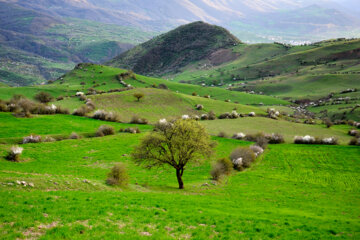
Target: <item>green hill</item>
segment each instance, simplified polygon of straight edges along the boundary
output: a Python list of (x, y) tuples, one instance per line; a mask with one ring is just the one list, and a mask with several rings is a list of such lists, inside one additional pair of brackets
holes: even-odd
[[(131, 69), (140, 74), (162, 74), (175, 71), (180, 68), (185, 66), (192, 62), (201, 60), (206, 57), (211, 57), (220, 64), (221, 63), (236, 57), (237, 56), (230, 53), (228, 48), (241, 42), (224, 28), (202, 22), (195, 22), (177, 28), (165, 34), (159, 36), (124, 53), (108, 62), (109, 65), (122, 68)], [(218, 59), (218, 54), (229, 53), (226, 59)]]
[(154, 33), (141, 30), (139, 28), (113, 25), (109, 24), (93, 22), (80, 19), (54, 17), (43, 13), (18, 6), (12, 3), (1, 2), (0, 9), (0, 22), (2, 23), (0, 27), (0, 81), (13, 86), (33, 85), (55, 79), (71, 69), (79, 62), (95, 62), (99, 63), (110, 59), (127, 50), (133, 46), (149, 39)]

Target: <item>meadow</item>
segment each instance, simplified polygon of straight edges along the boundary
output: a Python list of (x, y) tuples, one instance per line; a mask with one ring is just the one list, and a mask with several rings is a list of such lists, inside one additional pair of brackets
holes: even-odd
[[(16, 163), (6, 161), (1, 158), (0, 182), (0, 216), (1, 220), (0, 231), (3, 239), (25, 238), (56, 239), (102, 239), (106, 238), (157, 239), (275, 239), (356, 239), (360, 236), (359, 207), (359, 148), (348, 146), (318, 146), (285, 144), (279, 145), (270, 145), (263, 156), (259, 158), (253, 167), (244, 172), (235, 172), (221, 183), (211, 182), (209, 173), (213, 159), (208, 159), (200, 164), (189, 166), (184, 175), (185, 191), (178, 190), (175, 175), (171, 169), (146, 170), (133, 164), (128, 155), (143, 135), (118, 134), (108, 137), (65, 141), (24, 145), (24, 162)], [(131, 179), (129, 187), (124, 188), (111, 187), (105, 184), (106, 175), (116, 162), (126, 162)], [(228, 156), (235, 147), (250, 144), (240, 141), (213, 137), (218, 143), (215, 158)], [(35, 183), (33, 188), (16, 185), (15, 180)], [(2, 157), (8, 145), (0, 145)]]

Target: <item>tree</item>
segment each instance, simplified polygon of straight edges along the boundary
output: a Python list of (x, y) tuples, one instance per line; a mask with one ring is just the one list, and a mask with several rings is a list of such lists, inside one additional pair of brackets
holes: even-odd
[(211, 141), (210, 137), (203, 126), (195, 120), (176, 120), (175, 122), (171, 123), (166, 122), (157, 124), (154, 131), (143, 138), (139, 146), (135, 148), (132, 154), (133, 159), (138, 165), (142, 165), (147, 168), (160, 167), (166, 165), (175, 168), (179, 189), (184, 189), (184, 184), (182, 178), (186, 165), (191, 162), (196, 162), (206, 157), (211, 157), (215, 143)]
[(133, 96), (138, 100), (136, 101), (140, 101), (140, 99), (144, 97), (144, 94), (142, 93), (134, 93)]
[(53, 98), (49, 93), (45, 92), (40, 92), (36, 94), (35, 97), (36, 100), (42, 103), (47, 103), (53, 100)]

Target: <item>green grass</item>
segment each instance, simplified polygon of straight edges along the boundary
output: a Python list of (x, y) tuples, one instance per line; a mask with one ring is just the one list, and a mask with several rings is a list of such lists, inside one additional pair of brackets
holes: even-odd
[[(131, 124), (117, 123), (101, 121), (88, 118), (69, 115), (34, 115), (33, 118), (17, 118), (9, 113), (0, 113), (0, 129), (6, 129), (6, 131), (0, 131), (0, 142), (4, 142), (20, 138), (34, 134), (45, 136), (46, 135), (70, 135), (73, 131), (79, 134), (94, 133), (102, 125), (109, 125), (114, 127), (117, 131), (121, 128), (134, 127), (138, 125)], [(151, 126), (147, 125), (139, 125), (138, 127), (142, 130), (147, 130), (151, 129)]]
[(310, 135), (316, 137), (335, 137), (339, 139), (340, 143), (344, 144), (348, 144), (350, 138), (347, 134), (348, 130), (352, 127), (343, 125), (334, 126), (328, 129), (323, 125), (310, 125), (299, 123), (293, 123), (288, 121), (282, 120), (274, 120), (269, 118), (259, 117), (253, 118), (249, 117), (245, 118), (207, 121), (200, 122), (208, 129), (210, 133), (217, 135), (221, 130), (231, 136), (236, 133), (241, 132), (248, 134), (252, 134), (262, 132), (269, 134), (274, 133), (278, 133), (282, 134), (287, 142), (293, 142), (294, 136), (301, 136)]
[[(360, 209), (359, 192), (359, 148), (346, 146), (316, 146), (284, 145), (270, 146), (263, 157), (249, 170), (241, 173), (235, 173), (220, 185), (204, 187), (200, 186), (209, 181), (210, 159), (199, 165), (188, 167), (184, 174), (185, 191), (177, 190), (174, 171), (166, 169), (146, 170), (134, 165), (130, 160), (128, 155), (139, 140), (142, 135), (121, 134), (110, 137), (24, 145), (23, 158), (27, 161), (19, 163), (8, 162), (1, 158), (0, 181), (3, 185), (0, 189), (0, 231), (3, 239), (39, 237), (46, 239), (110, 239), (115, 238), (138, 239), (144, 238), (157, 239), (175, 239), (191, 237), (195, 239), (249, 239), (358, 239), (360, 223), (358, 217)], [(109, 170), (117, 162), (126, 162), (131, 177), (129, 189), (113, 188), (105, 185), (104, 181)], [(227, 156), (235, 146), (246, 144), (240, 141), (216, 138), (219, 144), (217, 148), (217, 157)], [(7, 185), (17, 179), (35, 183), (35, 188)], [(1, 156), (9, 146), (0, 145)], [(91, 183), (83, 183), (85, 178)], [(144, 237), (144, 232), (152, 235)]]
[[(133, 116), (136, 115), (147, 119), (154, 123), (155, 122), (162, 118), (173, 118), (180, 117), (183, 115), (200, 115), (206, 112), (213, 111), (218, 115), (225, 112), (230, 112), (236, 107), (238, 112), (247, 113), (253, 111), (260, 114), (264, 114), (266, 113), (258, 108), (239, 104), (229, 103), (221, 101), (191, 96), (170, 91), (151, 88), (139, 88), (134, 90), (117, 93), (98, 95), (90, 97), (97, 108), (119, 113), (120, 116), (123, 121), (130, 121)], [(145, 97), (138, 102), (133, 94), (139, 92), (143, 93)], [(195, 104), (202, 104), (205, 108), (201, 111), (195, 110)]]

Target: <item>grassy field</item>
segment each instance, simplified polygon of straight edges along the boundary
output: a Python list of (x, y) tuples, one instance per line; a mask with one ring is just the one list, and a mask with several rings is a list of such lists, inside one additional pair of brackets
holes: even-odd
[(46, 115), (38, 116), (36, 115), (29, 119), (25, 118), (17, 118), (9, 113), (0, 113), (0, 129), (6, 129), (6, 131), (0, 131), (0, 142), (11, 142), (16, 141), (21, 138), (33, 134), (44, 136), (51, 135), (49, 136), (60, 135), (69, 136), (73, 132), (80, 134), (94, 134), (101, 125), (106, 125), (113, 126), (117, 132), (120, 128), (135, 127), (139, 127), (142, 131), (150, 130), (152, 127), (148, 125), (140, 125), (120, 123), (106, 122), (83, 117), (79, 117), (70, 115)]
[[(0, 145), (0, 197), (0, 232), (3, 239), (25, 238), (58, 239), (102, 239), (106, 238), (157, 239), (275, 239), (356, 239), (360, 237), (359, 205), (359, 148), (346, 146), (319, 146), (279, 145), (271, 146), (252, 168), (242, 173), (235, 173), (221, 184), (213, 185), (209, 178), (211, 158), (201, 164), (188, 167), (184, 175), (185, 191), (176, 190), (177, 183), (174, 172), (168, 169), (146, 170), (134, 165), (128, 155), (143, 135), (120, 134), (114, 136), (99, 138), (24, 145), (23, 157), (26, 162), (14, 163), (5, 161), (2, 157), (9, 145)], [(127, 164), (131, 178), (129, 187), (125, 189), (115, 188), (105, 185), (106, 175), (115, 162), (123, 162)], [(247, 143), (228, 139), (214, 138), (218, 143), (216, 157), (228, 156), (233, 148)], [(17, 180), (35, 183), (34, 188), (11, 185)], [(201, 186), (207, 182), (209, 186)]]
[(262, 132), (269, 134), (274, 133), (278, 133), (282, 134), (287, 142), (293, 142), (294, 136), (300, 136), (311, 135), (311, 136), (324, 138), (325, 137), (335, 137), (339, 139), (340, 143), (345, 144), (349, 142), (351, 138), (347, 134), (348, 130), (352, 127), (342, 125), (334, 126), (328, 129), (323, 125), (310, 125), (299, 123), (293, 123), (288, 121), (282, 120), (275, 120), (267, 118), (259, 117), (254, 118), (248, 117), (247, 118), (231, 119), (218, 120), (208, 121), (204, 121), (200, 122), (209, 130), (209, 132), (215, 135), (222, 131), (226, 133), (231, 137), (233, 134), (237, 133), (242, 132), (246, 134), (252, 134)]

